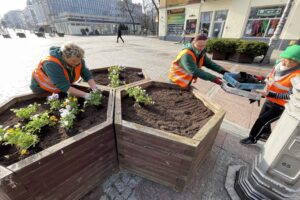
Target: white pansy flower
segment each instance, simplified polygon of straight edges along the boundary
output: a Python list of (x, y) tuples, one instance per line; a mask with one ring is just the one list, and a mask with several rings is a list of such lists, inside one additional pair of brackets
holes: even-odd
[(67, 105), (66, 108), (69, 112), (72, 108), (70, 105)]

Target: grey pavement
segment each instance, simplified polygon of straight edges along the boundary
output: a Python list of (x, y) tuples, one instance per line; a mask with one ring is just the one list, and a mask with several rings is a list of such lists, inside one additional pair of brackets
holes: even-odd
[[(159, 199), (166, 200), (170, 199), (174, 200), (225, 199), (230, 199), (225, 188), (225, 182), (228, 166), (233, 165), (244, 165), (251, 164), (256, 154), (261, 151), (263, 144), (262, 142), (252, 146), (243, 146), (239, 144), (239, 140), (247, 135), (250, 129), (258, 115), (260, 108), (255, 104), (249, 104), (248, 99), (230, 94), (226, 93), (218, 86), (212, 83), (200, 80), (194, 85), (208, 98), (213, 102), (219, 104), (226, 112), (225, 120), (222, 125), (211, 152), (206, 161), (201, 165), (184, 191), (180, 193), (175, 192), (166, 187), (127, 172), (120, 172), (107, 179), (103, 184), (102, 182), (83, 198), (83, 200), (99, 199), (103, 200), (105, 199), (152, 200)], [(9, 39), (0, 38), (0, 53), (2, 60), (2, 72), (0, 75), (0, 103), (6, 101), (12, 96), (30, 92), (29, 88), (31, 73), (38, 63), (41, 58), (46, 55), (50, 46), (59, 45), (67, 41), (74, 41), (84, 49), (86, 53), (85, 58), (87, 65), (90, 69), (115, 65), (129, 66), (143, 68), (152, 80), (168, 82), (168, 78), (167, 73), (172, 61), (181, 49), (181, 45), (168, 41), (161, 41), (154, 37), (124, 36), (125, 43), (116, 43), (116, 36), (92, 36), (86, 37), (72, 36), (68, 36), (61, 38), (56, 37), (38, 38), (34, 35), (29, 35), (26, 39), (17, 38)], [(263, 66), (257, 63), (251, 64), (241, 64), (225, 61), (215, 61), (223, 66), (228, 70), (237, 72), (244, 71), (255, 74), (267, 75), (273, 65)], [(273, 62), (280, 52), (275, 51), (272, 58)]]

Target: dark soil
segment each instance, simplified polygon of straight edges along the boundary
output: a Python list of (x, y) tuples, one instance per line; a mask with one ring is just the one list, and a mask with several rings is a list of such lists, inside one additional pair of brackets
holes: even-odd
[(122, 115), (123, 119), (132, 122), (146, 126), (158, 129), (191, 138), (201, 129), (214, 114), (210, 109), (209, 109), (198, 99), (190, 92), (185, 90), (175, 89), (167, 87), (149, 86), (151, 87), (146, 88), (147, 93), (152, 97), (155, 102), (154, 105), (141, 106), (141, 107), (134, 106), (134, 102), (133, 98), (126, 96), (122, 99)]
[[(122, 82), (121, 86), (122, 85), (123, 85), (139, 81), (145, 79), (141, 69), (139, 69), (125, 68), (120, 74), (120, 79)], [(108, 76), (109, 72), (106, 70), (102, 70), (100, 71), (92, 71), (93, 76), (96, 83), (100, 85), (103, 85), (108, 86), (110, 83), (110, 79), (109, 81)]]
[(241, 72), (238, 74), (237, 81), (240, 83), (251, 83), (260, 84), (264, 82), (262, 81), (260, 81), (256, 79), (254, 75), (249, 74), (245, 72)]
[[(29, 154), (25, 156), (21, 156), (17, 150), (13, 147), (0, 145), (0, 165), (7, 166), (27, 157), (33, 154), (43, 150), (60, 142), (66, 139), (82, 132), (90, 128), (95, 125), (99, 124), (106, 121), (107, 113), (108, 97), (108, 93), (103, 93), (104, 99), (103, 97), (102, 106), (98, 107), (92, 106), (86, 107), (84, 113), (79, 114), (76, 120), (72, 129), (68, 131), (58, 126), (54, 127), (44, 127), (39, 135), (40, 141), (35, 147), (29, 149)], [(15, 117), (15, 114), (9, 109), (14, 108), (18, 108), (25, 107), (35, 102), (40, 103), (41, 105), (38, 112), (42, 112), (49, 108), (48, 105), (43, 103), (47, 100), (46, 99), (33, 99), (24, 101), (17, 104), (17, 106), (14, 106), (8, 109), (0, 115), (0, 125), (3, 125), (3, 127), (12, 126), (18, 123), (19, 119)]]

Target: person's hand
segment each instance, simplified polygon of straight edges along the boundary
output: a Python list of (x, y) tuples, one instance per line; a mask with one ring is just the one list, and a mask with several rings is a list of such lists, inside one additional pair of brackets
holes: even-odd
[(216, 77), (214, 81), (214, 83), (219, 84), (217, 85), (222, 85), (222, 78), (218, 77)]
[(89, 93), (85, 93), (84, 98), (86, 100), (90, 100), (91, 98), (91, 94)]
[(254, 76), (258, 81), (262, 81), (266, 78), (264, 76), (260, 75), (254, 75)]
[(261, 96), (262, 96), (266, 97), (268, 94), (269, 93), (265, 90), (260, 90), (256, 89), (258, 90), (254, 90), (255, 92), (261, 94)]
[(99, 88), (96, 86), (91, 88), (93, 92), (95, 92), (99, 91)]

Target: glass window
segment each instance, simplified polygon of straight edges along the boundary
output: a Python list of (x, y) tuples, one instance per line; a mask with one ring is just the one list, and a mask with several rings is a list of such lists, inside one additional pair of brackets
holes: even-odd
[(244, 32), (244, 36), (247, 37), (270, 37), (273, 35), (276, 28), (279, 22), (281, 16), (284, 9), (284, 6), (274, 6), (276, 7), (251, 8), (251, 9), (248, 21)]
[(218, 10), (220, 11), (215, 11), (213, 26), (210, 36), (212, 37), (216, 37), (217, 38), (222, 37), (223, 32), (225, 23), (226, 21), (228, 11), (226, 10)]
[(210, 26), (211, 22), (212, 11), (208, 12), (202, 12), (200, 16), (200, 24), (199, 33), (204, 33), (208, 35), (209, 33)]

